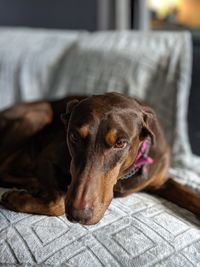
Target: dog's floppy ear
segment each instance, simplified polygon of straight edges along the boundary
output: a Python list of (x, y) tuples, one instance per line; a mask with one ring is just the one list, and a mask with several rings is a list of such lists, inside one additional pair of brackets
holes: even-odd
[(140, 135), (140, 139), (141, 137), (142, 141), (145, 137), (150, 136), (153, 145), (155, 142), (155, 136), (154, 132), (156, 120), (156, 116), (154, 112), (150, 107), (146, 106), (142, 108), (142, 127)]
[(66, 113), (62, 113), (60, 117), (61, 117), (61, 121), (62, 121), (64, 125), (68, 125), (67, 124), (69, 120), (70, 115), (75, 106), (79, 103), (79, 100), (75, 99), (72, 100), (67, 103), (66, 109)]

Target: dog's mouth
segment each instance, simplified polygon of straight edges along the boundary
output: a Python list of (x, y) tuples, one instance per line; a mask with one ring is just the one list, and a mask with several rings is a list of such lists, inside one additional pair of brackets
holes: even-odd
[[(66, 217), (70, 222), (74, 223), (78, 223), (84, 225), (93, 225), (98, 223), (102, 219), (103, 215), (99, 216), (94, 216), (91, 212), (91, 216), (89, 211), (89, 215), (78, 216), (73, 214), (72, 216), (70, 213), (70, 215), (66, 213)], [(82, 214), (82, 211), (79, 211), (79, 213), (81, 212)]]
[(66, 216), (69, 221), (74, 223), (78, 223), (86, 225), (91, 224), (90, 222), (91, 222), (93, 215), (93, 211), (89, 208), (84, 209), (80, 210), (72, 209), (70, 211), (66, 211)]
[(77, 219), (74, 218), (66, 214), (66, 217), (68, 220), (69, 221), (72, 223), (78, 223), (84, 225), (90, 225), (93, 223), (89, 223), (91, 222), (86, 219), (81, 218)]
[(85, 225), (93, 225), (98, 223), (103, 217), (112, 199), (111, 198), (110, 202), (104, 203), (100, 203), (94, 207), (92, 208), (87, 207), (80, 209), (75, 209), (71, 203), (70, 200), (67, 204), (66, 202), (65, 211), (66, 217), (70, 222), (75, 223), (79, 223)]

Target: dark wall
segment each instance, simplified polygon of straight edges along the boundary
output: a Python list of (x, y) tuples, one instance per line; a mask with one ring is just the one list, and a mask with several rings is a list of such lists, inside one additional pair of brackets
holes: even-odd
[(194, 35), (193, 38), (193, 59), (192, 78), (192, 82), (189, 101), (188, 124), (189, 122), (189, 134), (192, 150), (195, 154), (200, 155), (200, 34), (198, 35)]
[(97, 29), (97, 0), (0, 0), (0, 26), (20, 26), (37, 27), (48, 28), (71, 29), (84, 29), (92, 31)]

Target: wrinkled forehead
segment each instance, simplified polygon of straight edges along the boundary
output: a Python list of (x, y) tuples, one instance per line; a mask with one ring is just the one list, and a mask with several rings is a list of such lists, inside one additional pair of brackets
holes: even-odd
[(124, 104), (119, 101), (114, 103), (110, 102), (105, 99), (94, 98), (90, 98), (79, 103), (76, 107), (72, 113), (70, 120), (70, 127), (72, 127), (81, 130), (81, 135), (85, 135), (89, 132), (97, 133), (97, 131), (101, 131), (105, 136), (109, 131), (115, 132), (116, 135), (125, 133), (128, 135), (132, 135), (137, 126), (139, 122), (140, 118), (139, 114), (136, 108), (126, 105), (121, 105)]

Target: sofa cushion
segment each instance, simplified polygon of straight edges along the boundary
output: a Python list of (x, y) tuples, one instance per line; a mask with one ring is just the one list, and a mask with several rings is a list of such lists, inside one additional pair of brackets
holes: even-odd
[(58, 217), (53, 217), (25, 214), (8, 211), (2, 208), (0, 210), (0, 264), (4, 266), (30, 266), (70, 266), (159, 266), (197, 266), (200, 261), (200, 222), (189, 212), (161, 199), (142, 193), (139, 193), (123, 198), (114, 199), (101, 222), (93, 226), (84, 226), (77, 224), (70, 223), (64, 216)]

